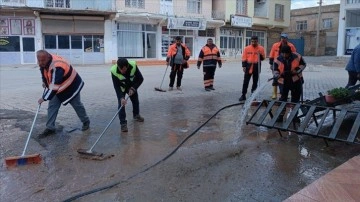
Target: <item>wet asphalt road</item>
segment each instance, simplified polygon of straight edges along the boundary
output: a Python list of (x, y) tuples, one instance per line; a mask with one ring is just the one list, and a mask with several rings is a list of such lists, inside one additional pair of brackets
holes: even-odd
[[(153, 90), (159, 86), (166, 67), (140, 67), (146, 80), (139, 90), (141, 115), (146, 119), (144, 123), (132, 122), (131, 102), (126, 106), (127, 110), (129, 133), (121, 134), (117, 117), (94, 150), (114, 157), (101, 161), (83, 159), (75, 150), (81, 148), (89, 148), (114, 115), (117, 105), (116, 97), (112, 85), (108, 65), (75, 67), (86, 83), (81, 95), (82, 100), (91, 119), (91, 129), (83, 133), (79, 130), (71, 131), (82, 126), (71, 106), (61, 107), (57, 121), (57, 134), (42, 140), (36, 137), (44, 128), (46, 117), (46, 105), (42, 106), (27, 153), (39, 153), (44, 157), (41, 164), (8, 169), (1, 165), (0, 170), (0, 194), (2, 201), (62, 201), (83, 192), (115, 183), (120, 183), (112, 188), (82, 197), (79, 201), (280, 201), (285, 199), (355, 155), (360, 155), (360, 146), (330, 141), (330, 147), (326, 147), (322, 139), (285, 133), (282, 139), (275, 130), (243, 124), (243, 121), (252, 114), (253, 108), (247, 111), (241, 106), (235, 106), (222, 111), (179, 148), (177, 152), (156, 166), (148, 170), (147, 168), (162, 159), (175, 149), (177, 145), (222, 107), (236, 103), (239, 97), (243, 78), (238, 63), (224, 63), (223, 68), (217, 70), (215, 78), (215, 91), (205, 92), (202, 85), (202, 72), (193, 67), (185, 71), (183, 82), (183, 90), (162, 93)], [(1, 67), (0, 72), (1, 85), (0, 101), (1, 129), (0, 152), (1, 162), (6, 157), (21, 154), (36, 108), (36, 102), (42, 91), (39, 71), (33, 66)], [(347, 79), (347, 74), (341, 66), (329, 67), (317, 63), (320, 59), (329, 64), (330, 58), (308, 58), (308, 68), (304, 73), (305, 77), (304, 94), (305, 99), (315, 99), (318, 94), (334, 87), (345, 86)], [(263, 88), (256, 99), (268, 99), (271, 94), (271, 85), (265, 81), (272, 75), (265, 63), (260, 83)], [(169, 81), (167, 75), (162, 87), (166, 90)]]

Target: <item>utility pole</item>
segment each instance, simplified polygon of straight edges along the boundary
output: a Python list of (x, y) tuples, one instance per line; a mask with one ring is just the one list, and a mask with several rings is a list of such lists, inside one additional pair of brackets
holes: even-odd
[(320, 31), (321, 18), (321, 14), (322, 0), (319, 0), (319, 8), (318, 13), (317, 26), (316, 39), (315, 56), (318, 56), (319, 54), (319, 39), (320, 41), (319, 37)]

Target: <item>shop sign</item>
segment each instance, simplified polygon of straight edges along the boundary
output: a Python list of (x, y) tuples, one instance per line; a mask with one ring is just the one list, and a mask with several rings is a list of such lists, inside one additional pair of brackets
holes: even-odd
[(206, 20), (204, 19), (195, 19), (177, 18), (168, 18), (167, 30), (168, 29), (184, 29), (201, 30), (205, 30), (206, 28)]
[(231, 26), (238, 27), (252, 27), (252, 18), (243, 16), (238, 16), (232, 15), (230, 16), (231, 22)]

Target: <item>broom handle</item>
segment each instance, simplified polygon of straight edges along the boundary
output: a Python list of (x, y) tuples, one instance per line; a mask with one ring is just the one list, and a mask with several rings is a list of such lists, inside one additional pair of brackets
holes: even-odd
[(159, 88), (161, 89), (164, 79), (165, 76), (168, 68), (169, 66), (168, 64), (165, 71), (165, 72), (163, 76), (162, 81)]
[[(92, 150), (101, 138), (105, 133), (108, 128), (116, 117), (120, 111), (123, 107), (125, 105), (121, 105), (121, 106), (111, 120), (101, 134), (97, 139), (90, 149), (87, 151), (92, 152)], [(126, 102), (129, 98), (129, 95), (126, 99)]]
[(21, 156), (24, 156), (29, 142), (32, 132), (33, 128), (35, 124), (35, 122), (37, 118), (38, 113), (40, 110), (41, 103), (40, 105), (39, 103), (36, 114), (35, 113), (35, 117), (32, 124), (29, 134), (27, 138), (27, 140), (23, 151)]

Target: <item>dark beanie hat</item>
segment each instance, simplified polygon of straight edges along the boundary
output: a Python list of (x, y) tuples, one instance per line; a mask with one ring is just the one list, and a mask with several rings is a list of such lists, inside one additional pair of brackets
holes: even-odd
[(128, 66), (128, 64), (129, 64), (127, 59), (125, 58), (123, 58), (119, 57), (117, 61), (117, 63), (118, 67), (123, 68), (124, 66)]
[(251, 40), (257, 40), (258, 42), (258, 36), (253, 36), (252, 35)]
[(283, 47), (282, 45), (280, 52), (283, 53), (291, 53), (292, 52), (290, 46), (286, 45), (284, 45)]
[(181, 40), (181, 37), (180, 36), (176, 36), (175, 40)]

